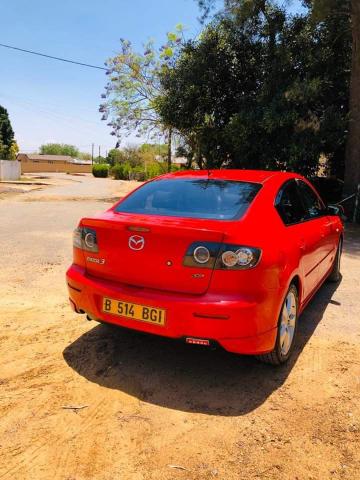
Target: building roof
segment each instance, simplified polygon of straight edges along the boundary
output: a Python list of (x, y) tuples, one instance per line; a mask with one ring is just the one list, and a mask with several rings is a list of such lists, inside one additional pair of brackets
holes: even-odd
[(34, 154), (21, 154), (21, 153), (18, 155), (26, 156), (29, 160), (38, 161), (53, 161), (72, 162), (72, 159), (73, 160), (71, 156), (60, 155)]

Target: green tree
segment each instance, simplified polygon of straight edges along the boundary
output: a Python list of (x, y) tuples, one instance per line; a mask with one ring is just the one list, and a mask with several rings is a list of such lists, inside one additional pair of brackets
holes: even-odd
[(168, 146), (165, 144), (156, 144), (144, 143), (146, 144), (142, 144), (139, 148), (140, 153), (148, 153), (154, 155), (154, 157), (157, 156), (165, 158), (167, 156), (168, 150)]
[(109, 165), (113, 166), (116, 164), (123, 164), (128, 163), (131, 167), (135, 167), (143, 164), (141, 153), (139, 147), (135, 146), (128, 145), (128, 146), (122, 149), (113, 149), (109, 151), (106, 160)]
[(40, 146), (40, 153), (42, 154), (55, 155), (63, 155), (70, 156), (73, 158), (77, 158), (79, 155), (79, 150), (75, 146), (67, 144), (53, 143), (48, 143), (50, 144), (45, 144)]
[(6, 159), (10, 159), (13, 154), (15, 149), (15, 145), (13, 146), (14, 143), (16, 143), (14, 137), (14, 132), (12, 128), (8, 112), (5, 108), (0, 105), (0, 148), (1, 158)]
[[(347, 45), (348, 49), (343, 52), (346, 59), (350, 50), (352, 54), (352, 59), (349, 68), (351, 75), (350, 84), (347, 78), (343, 84), (349, 88), (348, 99), (348, 125), (345, 134), (346, 143), (345, 170), (345, 182), (344, 189), (345, 193), (353, 193), (360, 180), (360, 52), (360, 0), (303, 0), (303, 4), (309, 9), (316, 28), (322, 29), (324, 24), (336, 26), (337, 33), (343, 36), (345, 31), (351, 31), (352, 41), (352, 48)], [(224, 0), (224, 9), (222, 14), (227, 13), (239, 17), (260, 11), (264, 13), (270, 2), (266, 0)], [(215, 0), (197, 0), (203, 14), (203, 19), (209, 16), (217, 5)], [(329, 42), (327, 47), (329, 54), (338, 58), (337, 50), (338, 42), (333, 43)], [(338, 71), (338, 67), (335, 62), (331, 68)], [(341, 163), (344, 163), (343, 158), (340, 157)]]
[(165, 173), (165, 171), (169, 169), (168, 165), (165, 163), (168, 153), (168, 146), (164, 144), (147, 144), (140, 145), (139, 152), (141, 157), (145, 172), (146, 178), (151, 178), (160, 174)]
[(135, 133), (138, 138), (146, 134), (156, 136), (161, 132), (166, 136), (168, 144), (168, 168), (171, 169), (171, 162), (172, 128), (162, 122), (162, 118), (158, 115), (157, 100), (161, 94), (160, 73), (171, 66), (181, 42), (182, 28), (178, 25), (176, 33), (168, 33), (167, 42), (158, 53), (153, 42), (147, 42), (143, 53), (136, 53), (129, 41), (121, 39), (121, 50), (119, 54), (109, 59), (107, 63), (109, 80), (105, 88), (105, 92), (102, 96), (104, 102), (100, 105), (99, 110), (103, 114), (102, 120), (109, 120), (108, 126), (112, 128), (111, 135), (115, 136), (120, 140), (122, 136), (127, 136)]
[(284, 9), (278, 7), (272, 2), (247, 2), (247, 10), (234, 10), (222, 15), (205, 28), (199, 40), (187, 43), (173, 69), (164, 73), (162, 79), (165, 94), (159, 103), (163, 118), (183, 135), (187, 159), (195, 159), (199, 166), (219, 166), (286, 169), (298, 170), (309, 175), (317, 171), (319, 158), (322, 153), (328, 157), (334, 169), (338, 164), (338, 159), (343, 152), (346, 138), (349, 52), (349, 36), (340, 17), (315, 26), (308, 15), (289, 16)]
[(1, 134), (0, 136), (0, 159), (5, 159), (5, 152), (6, 150), (4, 145), (2, 141)]
[(351, 28), (352, 38), (352, 53), (349, 110), (349, 130), (347, 138), (345, 165), (345, 179), (344, 189), (345, 193), (353, 193), (360, 182), (360, 4), (359, 0), (308, 0), (304, 2), (311, 8), (314, 19), (323, 22), (331, 18), (341, 17), (345, 18), (349, 28)]
[(15, 160), (19, 151), (19, 149), (18, 145), (16, 141), (13, 141), (8, 151), (8, 158), (11, 160)]
[(122, 151), (124, 157), (124, 161), (129, 164), (133, 168), (139, 166), (141, 166), (143, 163), (142, 157), (138, 147), (129, 145), (130, 146), (125, 147)]
[(109, 165), (113, 166), (117, 163), (125, 162), (126, 160), (124, 153), (120, 150), (115, 148), (110, 150), (109, 151), (106, 160)]

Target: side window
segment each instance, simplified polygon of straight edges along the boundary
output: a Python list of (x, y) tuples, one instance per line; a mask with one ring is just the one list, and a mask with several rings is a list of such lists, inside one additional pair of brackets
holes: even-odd
[(291, 180), (285, 184), (279, 192), (277, 197), (275, 206), (285, 225), (289, 225), (301, 222), (305, 219), (307, 213), (301, 200), (297, 186), (295, 180)]
[(323, 215), (324, 211), (324, 206), (322, 202), (312, 189), (305, 183), (300, 180), (296, 183), (298, 184), (300, 194), (307, 211), (306, 216), (307, 219), (315, 218)]

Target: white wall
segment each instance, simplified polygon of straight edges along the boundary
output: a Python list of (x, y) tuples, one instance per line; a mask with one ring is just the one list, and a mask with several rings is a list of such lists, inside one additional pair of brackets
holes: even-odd
[(0, 181), (3, 180), (11, 181), (20, 179), (21, 171), (21, 162), (20, 162), (16, 160), (11, 161), (9, 160), (0, 160)]

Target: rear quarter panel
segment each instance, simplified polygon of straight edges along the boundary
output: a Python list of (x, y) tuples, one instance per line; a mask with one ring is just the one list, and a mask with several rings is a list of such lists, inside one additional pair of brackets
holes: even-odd
[(220, 270), (214, 271), (211, 287), (211, 291), (217, 292), (226, 287), (226, 291), (234, 293), (239, 292), (258, 303), (264, 303), (267, 309), (264, 313), (264, 330), (274, 328), (277, 324), (278, 318), (282, 304), (291, 281), (294, 276), (299, 276), (300, 282), (300, 297), (302, 297), (302, 273), (299, 268), (300, 260), (300, 251), (295, 237), (285, 227), (274, 206), (275, 198), (283, 181), (274, 181), (270, 179), (259, 192), (245, 216), (237, 222), (233, 222), (232, 226), (225, 233), (224, 242), (250, 246), (260, 248), (262, 252), (261, 258), (257, 266), (249, 270), (227, 271)]

